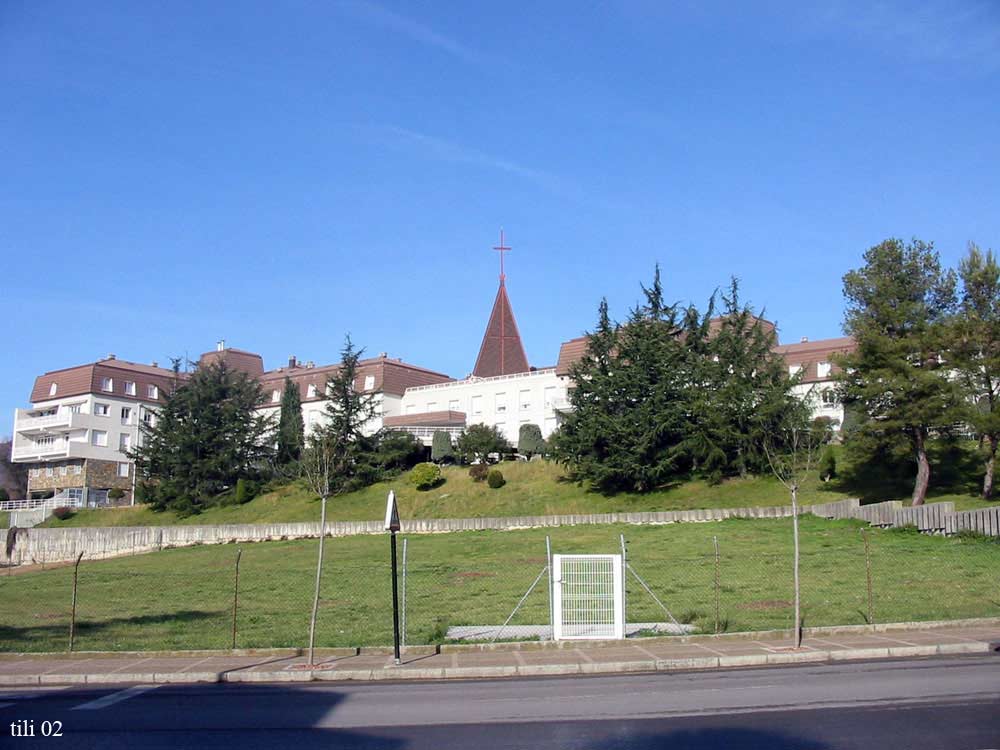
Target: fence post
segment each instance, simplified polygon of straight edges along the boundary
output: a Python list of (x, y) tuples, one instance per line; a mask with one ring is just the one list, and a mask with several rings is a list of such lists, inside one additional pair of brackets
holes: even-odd
[(717, 536), (713, 536), (713, 540), (715, 556), (714, 572), (715, 596), (715, 632), (717, 635), (720, 631), (720, 593), (721, 585), (720, 556), (719, 545)]
[(237, 620), (238, 604), (239, 582), (239, 572), (242, 549), (238, 547), (235, 563), (234, 588), (232, 624), (232, 650), (236, 650), (237, 636)]
[(547, 560), (548, 582), (548, 597), (550, 628), (550, 638), (554, 640), (554, 621), (553, 598), (553, 582), (552, 559), (550, 537), (546, 534), (546, 548)]
[(872, 573), (869, 537), (867, 530), (863, 528), (861, 532), (864, 542), (866, 568), (868, 625), (874, 625), (873, 598)]
[(408, 539), (404, 537), (402, 548), (402, 576), (401, 597), (402, 601), (401, 610), (401, 646), (405, 649), (406, 641), (406, 611), (407, 613), (406, 598), (407, 570), (407, 557)]
[(627, 571), (628, 567), (626, 545), (623, 532), (620, 537), (622, 563), (622, 606), (623, 625), (627, 632)]
[(71, 618), (69, 640), (69, 652), (73, 652), (75, 641), (76, 610), (77, 606), (78, 576), (78, 569), (84, 553), (81, 551), (76, 560), (74, 566), (72, 598)]

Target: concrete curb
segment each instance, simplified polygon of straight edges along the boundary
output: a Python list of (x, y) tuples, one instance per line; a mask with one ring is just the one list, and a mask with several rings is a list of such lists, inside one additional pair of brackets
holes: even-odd
[(484, 667), (347, 669), (259, 671), (127, 673), (0, 675), (0, 686), (89, 685), (122, 684), (126, 683), (165, 684), (371, 681), (400, 681), (454, 679), (482, 679), (646, 672), (667, 672), (858, 661), (991, 653), (1000, 651), (998, 643), (972, 642), (909, 647), (863, 648), (828, 651), (806, 651), (729, 656), (606, 662), (496, 666)]

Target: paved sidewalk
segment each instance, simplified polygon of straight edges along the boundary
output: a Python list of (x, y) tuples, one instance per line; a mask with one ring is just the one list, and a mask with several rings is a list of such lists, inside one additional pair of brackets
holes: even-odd
[(395, 665), (391, 649), (317, 649), (316, 667), (310, 669), (301, 653), (294, 650), (248, 653), (215, 652), (99, 654), (0, 655), (0, 685), (29, 685), (230, 682), (264, 682), (476, 678), (665, 671), (947, 655), (995, 652), (1000, 658), (1000, 620), (984, 620), (955, 625), (901, 627), (897, 626), (806, 629), (802, 649), (796, 650), (787, 634), (771, 633), (631, 639), (624, 641), (462, 645), (410, 648), (404, 652), (401, 665)]

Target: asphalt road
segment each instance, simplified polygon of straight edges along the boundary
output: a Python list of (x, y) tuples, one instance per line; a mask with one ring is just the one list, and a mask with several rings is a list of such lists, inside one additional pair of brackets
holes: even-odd
[[(163, 686), (111, 686), (104, 688), (0, 689), (0, 748), (40, 747), (58, 743), (74, 748), (190, 747), (195, 748), (329, 748), (475, 750), (526, 748), (600, 750), (668, 748), (802, 750), (969, 750), (1000, 749), (1000, 656), (665, 674), (485, 681), (403, 683)], [(11, 722), (34, 729), (35, 737), (11, 737)], [(41, 736), (59, 730), (61, 738)]]

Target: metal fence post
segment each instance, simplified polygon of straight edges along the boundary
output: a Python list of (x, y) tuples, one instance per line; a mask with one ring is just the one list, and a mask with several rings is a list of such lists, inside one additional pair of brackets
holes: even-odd
[(874, 626), (873, 596), (872, 573), (870, 547), (869, 538), (867, 529), (862, 529), (861, 531), (864, 543), (866, 566), (867, 600), (868, 624)]
[(238, 547), (235, 563), (234, 588), (232, 622), (232, 639), (231, 646), (232, 650), (236, 650), (237, 636), (237, 620), (238, 604), (239, 582), (239, 572), (242, 549)]
[(78, 569), (84, 553), (81, 551), (76, 560), (74, 566), (71, 617), (69, 640), (69, 652), (73, 652), (75, 641), (76, 612), (77, 606), (78, 578)]
[(628, 564), (626, 546), (623, 532), (620, 535), (620, 541), (622, 564), (622, 618), (624, 627), (627, 633), (627, 578)]
[(548, 582), (548, 598), (550, 629), (550, 639), (554, 639), (554, 621), (553, 598), (553, 581), (552, 558), (550, 537), (546, 534), (546, 548), (547, 560)]
[(713, 536), (714, 550), (715, 554), (714, 567), (715, 610), (715, 632), (717, 635), (720, 631), (720, 600), (721, 580), (719, 544), (717, 536)]
[(401, 610), (401, 646), (405, 648), (406, 642), (406, 620), (407, 606), (406, 601), (407, 579), (407, 557), (408, 539), (404, 537), (402, 548), (402, 576), (401, 597), (402, 601)]

